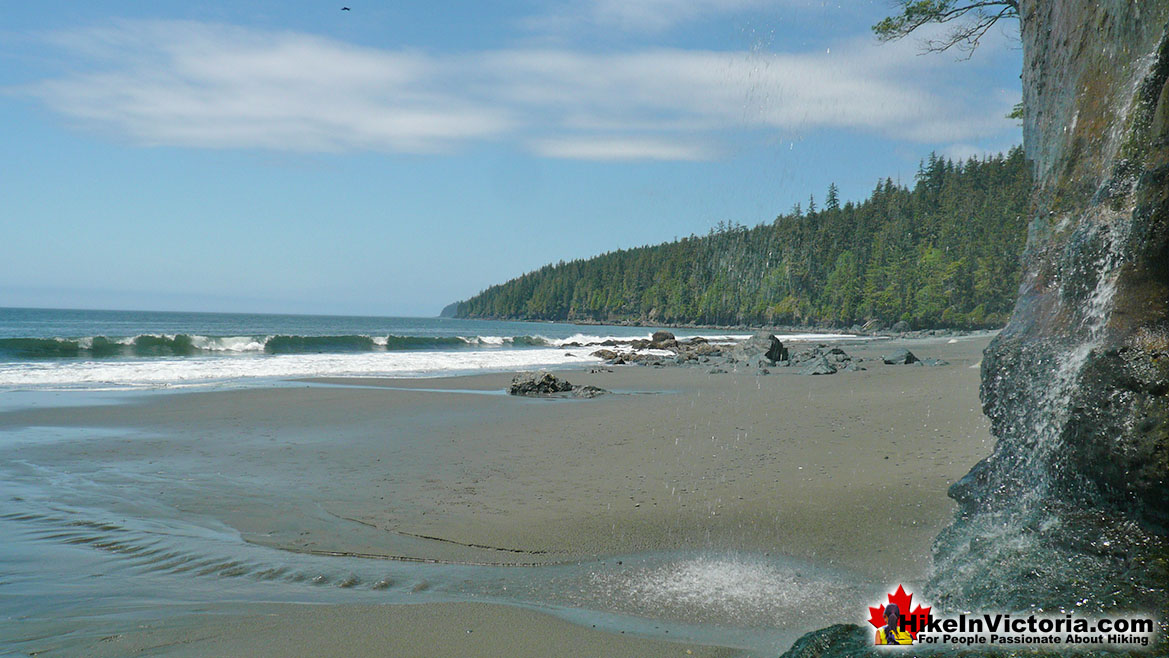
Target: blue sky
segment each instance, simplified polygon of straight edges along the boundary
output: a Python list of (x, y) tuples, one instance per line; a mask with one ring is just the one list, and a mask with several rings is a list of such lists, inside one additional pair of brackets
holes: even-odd
[(887, 2), (798, 0), (606, 0), (430, 3), (350, 0), (344, 1), (9, 3), (0, 6), (0, 115), (6, 155), (0, 166), (0, 306), (406, 315), (434, 315), (443, 305), (545, 264), (706, 232), (722, 219), (754, 226), (837, 184), (845, 200), (860, 200), (885, 176), (911, 183), (919, 161), (933, 151), (962, 158), (1006, 149), (1020, 141), (1020, 129), (1003, 115), (1018, 101), (1021, 53), (1012, 34), (996, 30), (968, 61), (960, 54), (920, 55), (917, 40), (878, 45), (868, 27), (890, 11)]

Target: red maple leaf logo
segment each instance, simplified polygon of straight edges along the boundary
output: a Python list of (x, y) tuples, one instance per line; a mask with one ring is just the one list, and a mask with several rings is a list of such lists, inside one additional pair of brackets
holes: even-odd
[[(888, 603), (896, 604), (901, 614), (899, 628), (907, 631), (916, 642), (919, 630), (924, 628), (932, 608), (919, 605), (910, 614), (909, 612), (912, 602), (912, 594), (907, 593), (900, 584), (895, 593), (887, 595)], [(884, 616), (884, 604), (877, 607), (869, 607), (870, 615), (869, 623), (878, 628), (884, 627), (886, 623)], [(917, 625), (907, 623), (907, 618), (913, 618)]]

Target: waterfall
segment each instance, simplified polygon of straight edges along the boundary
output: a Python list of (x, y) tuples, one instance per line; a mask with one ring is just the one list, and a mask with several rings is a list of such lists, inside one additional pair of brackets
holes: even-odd
[[(1159, 200), (1169, 183), (1160, 176), (1161, 147), (1169, 72), (1169, 32), (1151, 32), (1152, 51), (1123, 64), (1107, 46), (1094, 56), (1067, 52), (1075, 42), (1116, 37), (1129, 47), (1119, 29), (1083, 28), (1084, 13), (1099, 12), (1100, 26), (1125, 25), (1125, 8), (1105, 2), (1075, 7), (1026, 7), (1024, 30), (1032, 71), (1024, 76), (1034, 106), (1027, 133), (1044, 143), (1026, 145), (1041, 174), (1020, 296), (1010, 324), (988, 348), (983, 366), (982, 403), (999, 441), (993, 453), (950, 489), (961, 508), (954, 523), (937, 537), (928, 595), (941, 609), (970, 611), (991, 608), (1052, 612), (1168, 609), (1169, 547), (1162, 518), (1164, 475), (1148, 464), (1160, 449), (1155, 414), (1165, 412), (1163, 355), (1139, 347), (1132, 337), (1164, 322), (1166, 300), (1156, 294), (1157, 255), (1143, 246), (1164, 231)], [(1110, 93), (1089, 97), (1083, 91), (1095, 85), (1112, 85)], [(1063, 44), (1060, 52), (1044, 50), (1053, 43)]]

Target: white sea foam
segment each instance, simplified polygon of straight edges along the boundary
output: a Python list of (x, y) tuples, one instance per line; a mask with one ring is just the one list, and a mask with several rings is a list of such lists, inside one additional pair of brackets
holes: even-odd
[(450, 374), (554, 367), (600, 361), (584, 354), (569, 357), (559, 348), (535, 348), (520, 350), (397, 351), (381, 352), (314, 354), (261, 355), (249, 358), (198, 357), (125, 360), (95, 360), (10, 363), (0, 363), (0, 388), (154, 388), (262, 378), (292, 378), (326, 376), (384, 376), (423, 377)]
[(615, 599), (633, 602), (633, 612), (653, 610), (653, 614), (692, 620), (739, 624), (743, 626), (778, 624), (799, 617), (839, 614), (856, 595), (855, 585), (809, 568), (733, 556), (712, 556), (672, 561), (663, 564), (625, 570), (617, 573), (596, 572), (590, 584), (606, 595)]
[[(386, 376), (423, 377), (449, 374), (553, 367), (601, 361), (588, 355), (592, 347), (609, 340), (625, 342), (652, 337), (648, 332), (639, 336), (611, 336), (580, 333), (560, 339), (537, 335), (517, 337), (487, 335), (457, 338), (467, 346), (462, 349), (407, 349), (395, 349), (389, 345), (393, 336), (369, 336), (375, 350), (346, 352), (267, 354), (267, 349), (274, 336), (215, 336), (190, 335), (191, 346), (203, 353), (198, 356), (129, 358), (61, 359), (0, 363), (0, 389), (25, 388), (53, 389), (88, 388), (153, 388), (203, 385), (227, 381), (324, 376)], [(714, 343), (744, 340), (749, 335), (694, 332), (679, 333), (680, 340), (701, 336)], [(846, 334), (793, 334), (781, 336), (782, 340), (834, 340), (854, 338)], [(175, 340), (175, 334), (146, 334), (117, 340), (118, 344), (133, 345), (142, 335)], [(92, 347), (93, 338), (77, 340), (84, 350)], [(672, 351), (654, 350), (645, 352), (667, 358)], [(584, 346), (569, 355), (569, 343)]]
[(577, 343), (583, 345), (589, 345), (598, 344), (607, 341), (628, 341), (640, 339), (647, 340), (651, 338), (651, 334), (628, 336), (597, 335), (577, 333), (566, 338), (553, 340), (552, 344), (560, 346), (570, 343)]
[(859, 336), (851, 334), (821, 333), (801, 333), (795, 334), (776, 335), (782, 340), (803, 341), (820, 341), (829, 342), (843, 340), (872, 340), (874, 337), (864, 336)]
[(208, 351), (233, 352), (262, 352), (267, 339), (259, 340), (250, 336), (209, 337), (195, 335), (191, 337), (191, 344), (198, 349)]

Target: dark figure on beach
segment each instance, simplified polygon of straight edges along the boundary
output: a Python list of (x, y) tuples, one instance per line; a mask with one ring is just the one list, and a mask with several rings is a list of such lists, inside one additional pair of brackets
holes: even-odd
[(885, 608), (884, 615), (887, 625), (877, 630), (875, 643), (878, 645), (910, 645), (913, 641), (911, 636), (906, 631), (899, 629), (900, 619), (900, 613), (897, 605), (890, 603)]

